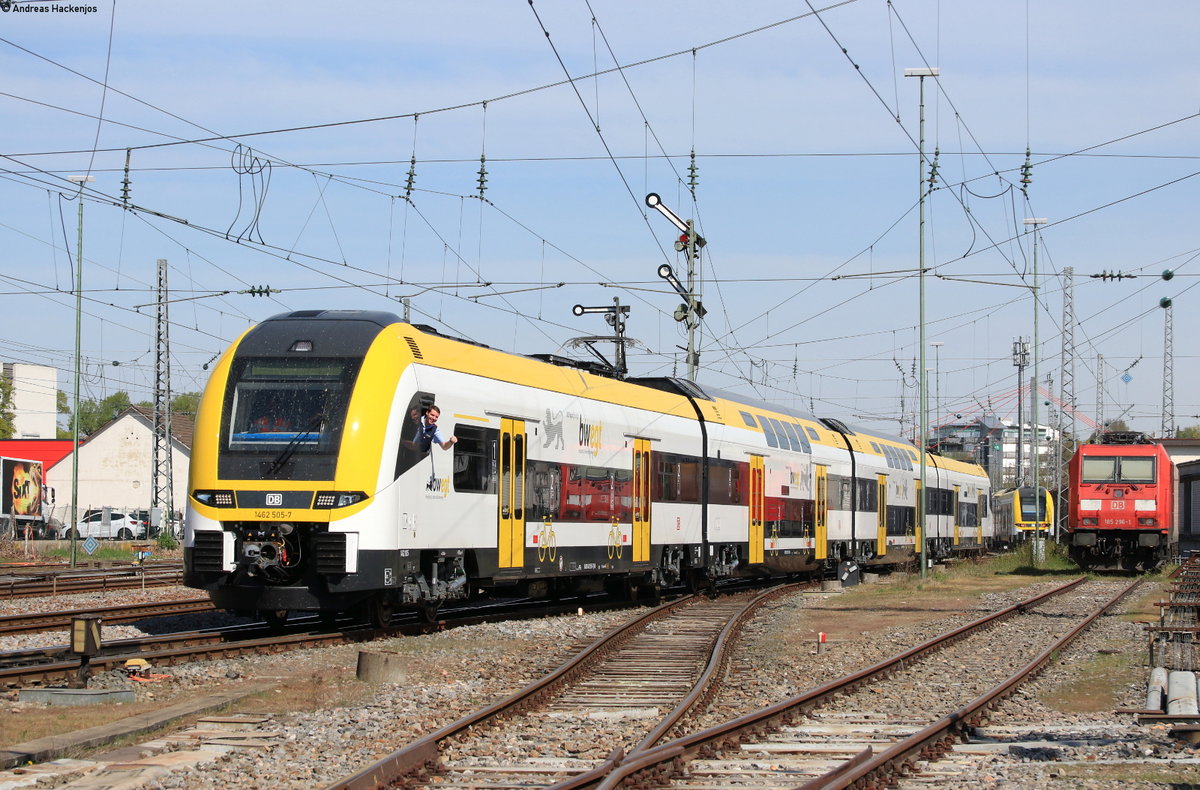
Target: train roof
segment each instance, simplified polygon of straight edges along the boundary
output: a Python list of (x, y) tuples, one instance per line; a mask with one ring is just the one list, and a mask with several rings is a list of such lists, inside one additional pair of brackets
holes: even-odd
[[(503, 356), (507, 361), (490, 372), (498, 378), (511, 378), (515, 374), (526, 383), (598, 400), (638, 405), (651, 410), (686, 416), (695, 414), (691, 407), (682, 408), (688, 399), (700, 405), (706, 421), (750, 428), (739, 415), (749, 409), (808, 423), (825, 444), (841, 443), (833, 434), (844, 434), (857, 450), (880, 452), (878, 446), (870, 446), (881, 441), (909, 449), (917, 461), (917, 450), (911, 443), (900, 437), (827, 417), (818, 417), (810, 412), (707, 386), (680, 377), (617, 377), (603, 364), (550, 354), (519, 355), (493, 348), (479, 342), (446, 334), (428, 325), (406, 323), (391, 312), (364, 310), (299, 310), (272, 316), (263, 323), (277, 323), (298, 320), (365, 322), (382, 328), (395, 327), (401, 332), (425, 336), (428, 341), (436, 343), (443, 341), (458, 344), (464, 355), (454, 354), (445, 362), (436, 363), (418, 351), (417, 358), (421, 363), (489, 375), (488, 365), (468, 349)], [(935, 464), (942, 468), (971, 472), (979, 469), (975, 464), (939, 457)], [(646, 390), (660, 392), (663, 396), (645, 397)], [(557, 369), (558, 373), (549, 376), (550, 369)]]

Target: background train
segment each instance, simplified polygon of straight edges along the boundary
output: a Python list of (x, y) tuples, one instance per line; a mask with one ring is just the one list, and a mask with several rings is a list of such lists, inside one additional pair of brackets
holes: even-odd
[(1055, 513), (1053, 492), (1044, 487), (1039, 486), (1036, 491), (1031, 485), (1003, 490), (993, 495), (993, 517), (996, 535), (1007, 537), (1020, 541), (1036, 536), (1047, 538), (1051, 536), (1051, 527), (1054, 523)]
[(1068, 526), (1066, 539), (1072, 559), (1083, 568), (1121, 568), (1129, 570), (1150, 570), (1177, 554), (1179, 541), (1178, 486), (1177, 470), (1162, 445), (1150, 441), (1141, 433), (1108, 433), (1103, 435), (1101, 443), (1080, 445), (1069, 464), (1070, 493)]
[[(296, 610), (332, 612), (361, 606), (371, 620), (384, 621), (397, 606), (432, 613), (442, 602), (484, 594), (556, 595), (608, 587), (626, 591), (680, 585), (701, 586), (726, 577), (827, 573), (845, 561), (869, 565), (913, 562), (921, 538), (916, 514), (919, 491), (919, 451), (906, 441), (782, 407), (741, 398), (677, 378), (620, 379), (554, 356), (521, 357), (403, 323), (387, 312), (303, 311), (276, 316), (247, 331), (219, 360), (204, 393), (196, 420), (185, 531), (185, 580), (223, 608), (281, 618)], [(931, 455), (927, 457), (927, 560), (984, 548), (993, 538), (987, 477), (978, 466)], [(423, 410), (437, 401), (443, 432), (458, 443), (425, 451), (414, 441)]]

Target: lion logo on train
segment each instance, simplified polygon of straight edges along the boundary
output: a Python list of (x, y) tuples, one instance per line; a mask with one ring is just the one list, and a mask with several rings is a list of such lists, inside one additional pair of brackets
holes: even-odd
[(564, 449), (564, 416), (561, 410), (556, 413), (551, 412), (551, 410), (547, 408), (545, 420), (545, 434), (544, 447), (549, 447), (553, 442), (556, 449)]

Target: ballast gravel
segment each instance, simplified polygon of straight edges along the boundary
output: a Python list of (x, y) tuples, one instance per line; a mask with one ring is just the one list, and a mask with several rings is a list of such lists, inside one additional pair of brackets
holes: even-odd
[[(629, 617), (629, 612), (618, 611), (466, 626), (424, 636), (390, 639), (372, 643), (179, 665), (152, 670), (166, 677), (155, 683), (134, 683), (120, 672), (103, 673), (90, 681), (96, 687), (134, 688), (138, 698), (167, 702), (259, 681), (274, 684), (267, 696), (291, 694), (294, 686), (315, 697), (312, 711), (275, 715), (258, 729), (272, 735), (264, 747), (229, 752), (217, 758), (154, 780), (146, 788), (320, 788), (349, 775), (402, 746), (530, 683)], [(859, 669), (996, 609), (1015, 603), (1060, 582), (1033, 584), (1014, 591), (985, 595), (971, 611), (948, 613), (925, 622), (873, 626), (861, 632), (843, 632), (840, 639), (820, 650), (815, 640), (813, 609), (837, 600), (838, 594), (797, 594), (771, 604), (748, 626), (731, 662), (732, 681), (710, 714), (691, 724), (706, 724), (794, 695), (824, 681)], [(1116, 618), (1106, 618), (1056, 665), (1043, 673), (1035, 685), (1006, 701), (991, 722), (1044, 728), (1105, 727), (1121, 737), (1120, 744), (1069, 746), (1061, 753), (1073, 760), (1096, 760), (1126, 753), (1170, 760), (1193, 760), (1199, 756), (1195, 747), (1168, 739), (1163, 731), (1133, 726), (1131, 717), (1111, 713), (1063, 714), (1037, 702), (1040, 691), (1066, 681), (1075, 663), (1084, 661), (1098, 649), (1141, 651), (1145, 643), (1141, 626)], [(1092, 785), (1066, 784), (1046, 761), (1017, 751), (936, 781), (926, 780), (910, 787), (1008, 787), (1048, 790)], [(337, 689), (355, 685), (354, 670), (360, 650), (398, 652), (406, 662), (404, 682), (376, 685), (342, 705)], [(1144, 677), (1131, 677), (1120, 705), (1139, 708), (1144, 694)], [(905, 603), (889, 596), (872, 598), (873, 615)], [(569, 739), (570, 720), (546, 723), (555, 738)], [(136, 635), (133, 625), (105, 628), (105, 638)], [(613, 727), (638, 726), (633, 711)], [(24, 706), (9, 700), (4, 713), (19, 714)], [(170, 589), (153, 591), (154, 600), (172, 595)], [(194, 597), (196, 592), (179, 587), (180, 597)], [(109, 592), (104, 601), (130, 600)], [(193, 616), (233, 620), (225, 614)], [(333, 703), (321, 704), (325, 693)]]

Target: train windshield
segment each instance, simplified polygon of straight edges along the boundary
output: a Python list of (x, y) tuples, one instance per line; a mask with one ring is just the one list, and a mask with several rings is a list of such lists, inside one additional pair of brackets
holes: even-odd
[(358, 364), (357, 360), (339, 359), (251, 358), (237, 361), (232, 372), (223, 423), (223, 443), (225, 452), (287, 455), (278, 463), (283, 464), (293, 455), (336, 453)]
[(1034, 488), (1026, 487), (1019, 490), (1020, 509), (1022, 522), (1038, 522), (1046, 520), (1045, 495), (1045, 489), (1040, 489), (1042, 496), (1038, 497), (1034, 495)]
[(1155, 458), (1138, 456), (1129, 457), (1107, 456), (1084, 457), (1082, 464), (1082, 482), (1087, 483), (1111, 483), (1150, 484), (1155, 482)]
[(1153, 457), (1121, 457), (1119, 464), (1119, 477), (1121, 482), (1130, 483), (1143, 483), (1147, 484), (1155, 482), (1155, 466)]
[(1084, 483), (1111, 483), (1116, 482), (1116, 457), (1108, 456), (1095, 456), (1091, 457), (1084, 457), (1082, 461), (1082, 472), (1081, 476)]

